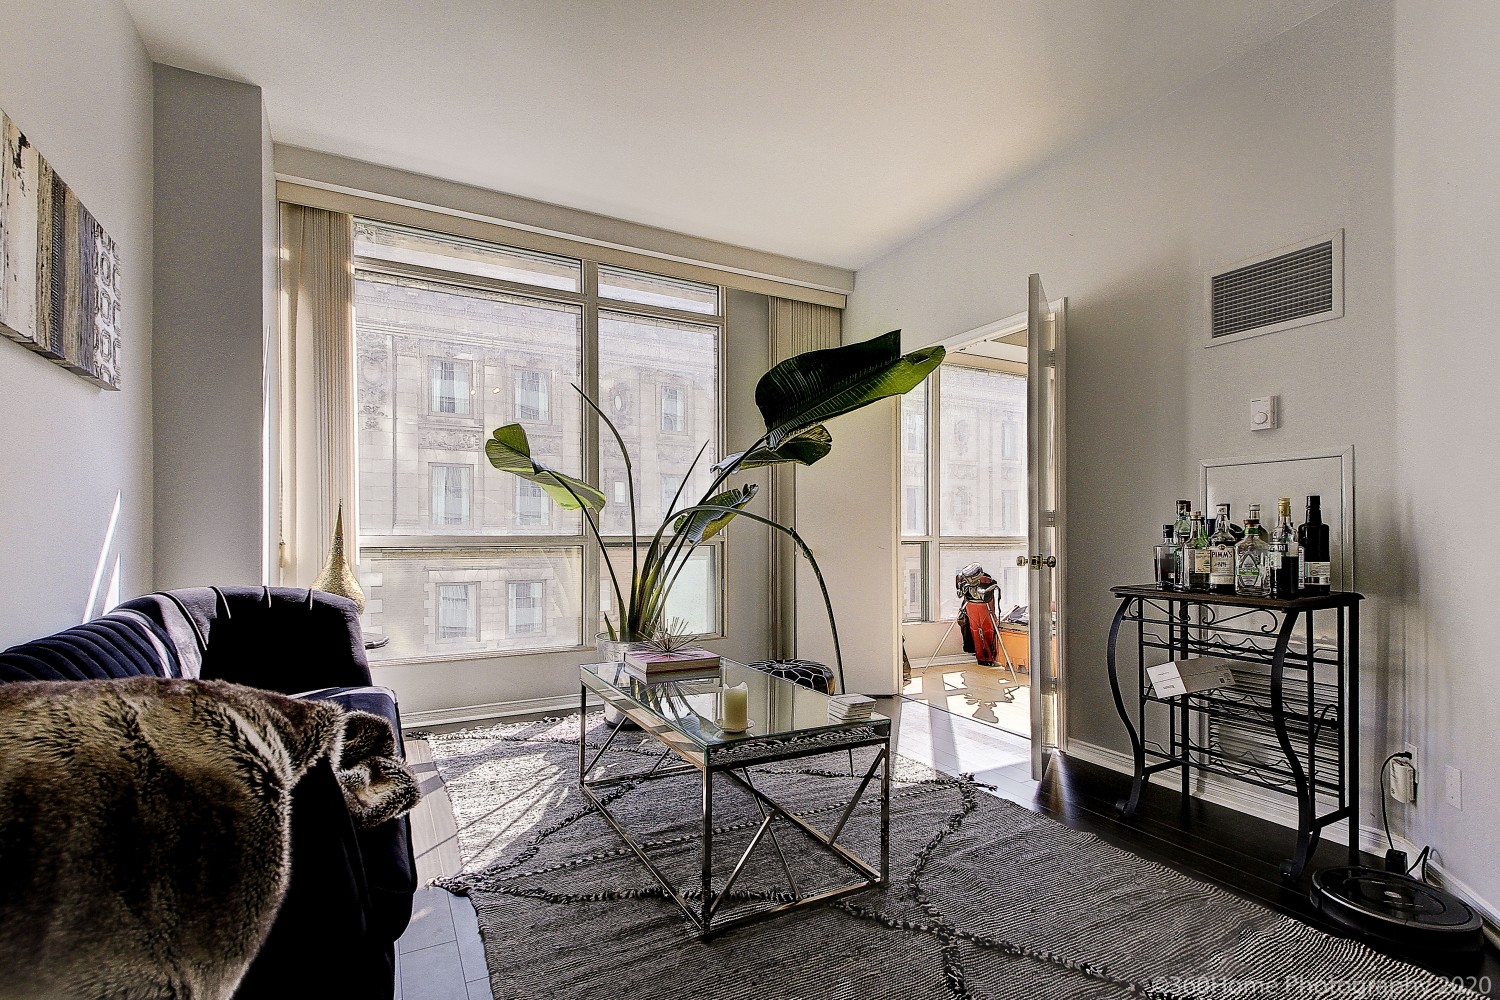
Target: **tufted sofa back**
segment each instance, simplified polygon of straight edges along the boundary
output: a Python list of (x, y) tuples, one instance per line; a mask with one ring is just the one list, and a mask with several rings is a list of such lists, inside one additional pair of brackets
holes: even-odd
[(210, 587), (161, 592), (130, 600), (103, 617), (14, 647), (0, 654), (0, 681), (105, 679), (143, 675), (227, 680), (291, 694), (313, 687), (371, 684), (359, 621), (352, 601), (305, 589), (256, 587)]

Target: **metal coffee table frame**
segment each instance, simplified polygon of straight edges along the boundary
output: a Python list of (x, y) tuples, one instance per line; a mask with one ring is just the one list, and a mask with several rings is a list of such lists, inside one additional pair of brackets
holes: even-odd
[[(867, 723), (835, 725), (802, 733), (745, 736), (702, 745), (664, 716), (612, 687), (586, 666), (581, 669), (579, 764), (579, 788), (705, 940), (728, 929), (871, 889), (888, 881), (890, 792), (890, 721), (877, 715)], [(701, 878), (696, 902), (690, 897), (695, 890), (675, 887), (608, 807), (599, 791), (623, 785), (680, 776), (697, 772), (701, 783)], [(749, 768), (847, 750), (853, 774), (854, 749), (876, 747), (878, 751), (834, 826), (827, 835), (756, 787)], [(713, 883), (714, 833), (712, 796), (715, 778), (727, 779), (751, 795), (763, 819), (726, 879), (716, 892)], [(778, 815), (805, 834), (828, 855), (856, 873), (858, 881), (803, 896), (771, 823)], [(793, 899), (749, 912), (715, 919), (762, 838), (769, 837)], [(662, 756), (645, 772), (600, 778), (589, 777), (629, 720), (663, 745)], [(880, 856), (878, 869), (836, 842), (879, 769), (880, 775)], [(591, 691), (613, 706), (622, 716), (590, 760), (586, 740), (587, 699)], [(682, 763), (666, 767), (660, 766), (674, 754)], [(773, 683), (796, 687), (792, 682), (768, 677)]]

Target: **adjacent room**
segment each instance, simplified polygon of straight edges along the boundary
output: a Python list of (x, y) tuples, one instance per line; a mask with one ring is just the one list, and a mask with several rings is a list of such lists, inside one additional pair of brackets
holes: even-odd
[(966, 0), (958, 2), (336, 4), (324, 0), (6, 0), (0, 36), (0, 923), (0, 998), (736, 999), (1500, 995), (1497, 735), (1490, 662), (1500, 631), (1481, 607), (1500, 579), (1479, 522), (1496, 488), (1500, 363), (1484, 343), (1498, 309), (1500, 141), (1487, 94), (1500, 90), (1500, 10), (1484, 0)]

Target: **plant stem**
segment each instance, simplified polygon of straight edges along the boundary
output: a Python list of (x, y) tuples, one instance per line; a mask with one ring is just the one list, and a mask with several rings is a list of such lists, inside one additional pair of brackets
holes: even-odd
[[(619, 454), (625, 458), (625, 481), (630, 487), (630, 569), (630, 606), (633, 610), (636, 603), (635, 582), (640, 573), (639, 554), (636, 550), (636, 473), (630, 462), (630, 448), (625, 447), (625, 439), (619, 436), (619, 429), (606, 413), (574, 382), (573, 389), (604, 423), (615, 438), (615, 444), (619, 444)], [(604, 543), (601, 539), (598, 548), (605, 561), (609, 563), (609, 553), (604, 552)], [(625, 608), (622, 602), (619, 611), (619, 621), (624, 628)], [(619, 598), (619, 581), (615, 581), (615, 597)], [(610, 564), (610, 576), (613, 576), (613, 568)]]

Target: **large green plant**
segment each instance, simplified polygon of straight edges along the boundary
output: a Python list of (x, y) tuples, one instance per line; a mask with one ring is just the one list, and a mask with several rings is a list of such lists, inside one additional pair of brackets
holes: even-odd
[(740, 471), (786, 463), (810, 466), (831, 452), (832, 438), (823, 423), (887, 397), (904, 394), (922, 382), (943, 361), (944, 349), (938, 346), (902, 356), (898, 330), (869, 341), (796, 355), (765, 372), (757, 385), (755, 397), (766, 431), (748, 447), (713, 465), (711, 484), (697, 503), (677, 510), (684, 487), (707, 447), (706, 442), (684, 474), (668, 514), (643, 547), (636, 516), (635, 483), (630, 453), (616, 425), (586, 393), (578, 392), (613, 435), (625, 460), (628, 481), (632, 543), (630, 574), (624, 582), (599, 532), (598, 515), (606, 505), (606, 495), (594, 486), (539, 463), (531, 456), (528, 438), (520, 423), (497, 428), (484, 447), (491, 465), (538, 485), (564, 510), (579, 510), (603, 551), (616, 605), (614, 618), (605, 617), (611, 638), (633, 641), (653, 638), (661, 631), (668, 595), (695, 548), (723, 530), (736, 517), (745, 517), (788, 535), (808, 560), (820, 588), (830, 622), (840, 684), (843, 691), (842, 655), (831, 602), (822, 573), (806, 544), (794, 529), (744, 509), (757, 494), (755, 484), (729, 485), (727, 480)]

